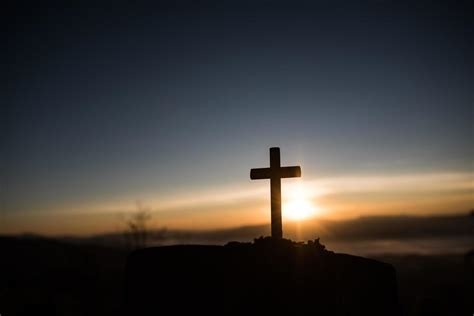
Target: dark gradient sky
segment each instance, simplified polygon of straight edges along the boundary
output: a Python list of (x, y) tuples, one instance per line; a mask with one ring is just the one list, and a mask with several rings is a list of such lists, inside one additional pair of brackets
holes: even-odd
[(118, 2), (110, 6), (91, 3), (68, 7), (41, 1), (41, 7), (19, 5), (11, 11), (9, 20), (7, 106), (3, 111), (2, 166), (2, 208), (6, 214), (41, 212), (91, 203), (102, 203), (122, 197), (130, 202), (158, 192), (162, 195), (198, 192), (230, 184), (244, 188), (249, 187), (248, 172), (251, 167), (262, 167), (268, 164), (268, 146), (281, 146), (284, 164), (301, 164), (306, 180), (326, 176), (448, 173), (457, 172), (473, 176), (474, 27), (472, 5), (467, 1), (422, 2), (370, 1), (363, 5), (337, 1), (306, 2), (238, 1), (214, 1), (199, 4), (185, 1), (123, 5)]

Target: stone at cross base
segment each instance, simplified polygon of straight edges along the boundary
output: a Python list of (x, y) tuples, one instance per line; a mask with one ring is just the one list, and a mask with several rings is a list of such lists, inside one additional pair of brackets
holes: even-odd
[[(282, 229), (274, 226), (274, 210), (281, 209), (281, 197), (275, 204), (272, 197), (272, 231), (273, 237), (260, 237), (252, 243), (231, 242), (224, 246), (184, 245), (157, 247), (138, 250), (129, 255), (126, 270), (125, 315), (335, 315), (399, 315), (396, 274), (395, 270), (391, 265), (370, 259), (328, 251), (320, 242), (319, 238), (305, 243), (299, 243), (282, 238)], [(279, 179), (286, 175), (299, 176), (302, 171), (293, 169), (287, 174), (275, 168), (271, 158), (270, 170), (257, 169), (250, 178), (262, 178)], [(285, 169), (280, 166), (278, 149), (278, 168)], [(279, 197), (281, 191), (276, 189)]]

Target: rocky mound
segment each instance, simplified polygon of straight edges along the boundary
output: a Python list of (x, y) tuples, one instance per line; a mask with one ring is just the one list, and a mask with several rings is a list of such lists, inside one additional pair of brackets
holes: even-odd
[(398, 315), (396, 276), (394, 268), (390, 265), (373, 260), (344, 254), (339, 254), (328, 251), (316, 240), (305, 244), (283, 239), (277, 240), (268, 237), (258, 239), (253, 243), (230, 243), (225, 246), (211, 246), (189, 245), (171, 246), (142, 249), (131, 254), (128, 259), (126, 273), (126, 289), (125, 306), (127, 314), (140, 315), (157, 315), (170, 312), (179, 314), (192, 313), (208, 315), (237, 315), (258, 314), (265, 315), (278, 314), (294, 315), (298, 313), (317, 315)]

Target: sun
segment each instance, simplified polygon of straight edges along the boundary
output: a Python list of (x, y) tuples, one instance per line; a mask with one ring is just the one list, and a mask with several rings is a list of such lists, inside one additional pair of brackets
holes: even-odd
[(312, 217), (315, 213), (315, 209), (311, 202), (307, 200), (292, 200), (284, 205), (284, 212), (286, 217), (292, 220), (298, 221), (306, 219)]
[(284, 202), (282, 212), (283, 212), (283, 216), (290, 220), (297, 221), (301, 221), (315, 216), (319, 213), (319, 209), (312, 201), (311, 194), (300, 185), (288, 189), (290, 190), (287, 195), (288, 197)]

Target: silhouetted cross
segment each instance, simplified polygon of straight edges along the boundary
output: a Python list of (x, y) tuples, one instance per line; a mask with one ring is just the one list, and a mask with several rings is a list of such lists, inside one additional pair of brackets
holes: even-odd
[(272, 237), (281, 239), (283, 235), (282, 230), (281, 207), (281, 178), (301, 177), (301, 169), (299, 166), (281, 167), (280, 160), (280, 148), (276, 147), (272, 147), (270, 150), (270, 168), (261, 168), (251, 169), (250, 176), (251, 180), (264, 179), (270, 179), (271, 189), (271, 229)]

